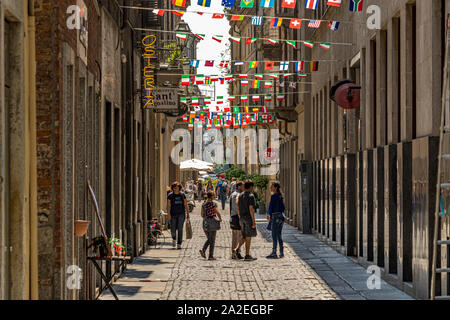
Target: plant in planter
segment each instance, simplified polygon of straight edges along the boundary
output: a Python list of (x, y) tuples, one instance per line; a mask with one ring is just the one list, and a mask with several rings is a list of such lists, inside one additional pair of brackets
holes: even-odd
[(104, 237), (103, 236), (94, 237), (91, 243), (87, 248), (88, 251), (91, 247), (93, 250), (94, 254), (96, 254), (98, 258), (99, 257), (104, 257), (108, 256), (108, 252), (107, 243)]

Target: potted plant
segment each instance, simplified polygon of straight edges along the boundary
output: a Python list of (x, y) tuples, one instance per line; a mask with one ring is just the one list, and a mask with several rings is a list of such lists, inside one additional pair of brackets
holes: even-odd
[(84, 236), (87, 232), (88, 228), (90, 224), (90, 221), (80, 220), (75, 220), (74, 225), (74, 232), (75, 236), (80, 237)]

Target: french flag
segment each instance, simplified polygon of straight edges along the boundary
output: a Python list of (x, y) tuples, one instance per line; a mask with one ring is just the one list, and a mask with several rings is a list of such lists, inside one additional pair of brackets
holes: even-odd
[(328, 28), (334, 31), (337, 31), (339, 27), (340, 22), (336, 21), (330, 21), (328, 26), (330, 27)]
[(310, 9), (317, 10), (319, 2), (319, 0), (306, 0), (305, 4), (305, 8)]

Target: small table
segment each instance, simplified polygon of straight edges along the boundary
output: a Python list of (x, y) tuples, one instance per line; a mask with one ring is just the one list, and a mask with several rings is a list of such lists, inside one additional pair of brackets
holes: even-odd
[(127, 256), (123, 257), (118, 256), (106, 257), (101, 257), (89, 256), (88, 255), (87, 260), (92, 262), (92, 263), (104, 281), (105, 281), (106, 285), (104, 288), (100, 288), (99, 297), (98, 295), (97, 300), (106, 287), (108, 288), (116, 300), (120, 300), (119, 299), (111, 284), (113, 279), (117, 272), (117, 271), (108, 278), (104, 273), (101, 267), (99, 266), (98, 261), (110, 261), (108, 262), (118, 261), (120, 262), (119, 266), (119, 270), (125, 265), (129, 262), (131, 261), (131, 257)]

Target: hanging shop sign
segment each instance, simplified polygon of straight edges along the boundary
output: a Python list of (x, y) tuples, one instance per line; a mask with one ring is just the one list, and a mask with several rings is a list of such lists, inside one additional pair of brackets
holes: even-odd
[(168, 111), (173, 112), (177, 112), (178, 110), (179, 103), (178, 88), (157, 87), (153, 90), (154, 102), (154, 112), (166, 112)]
[(143, 54), (143, 83), (142, 87), (143, 97), (143, 109), (155, 108), (155, 98), (154, 91), (156, 87), (156, 64), (157, 60), (156, 45), (157, 38), (156, 35), (150, 34), (145, 36), (142, 40), (142, 44), (144, 49)]

